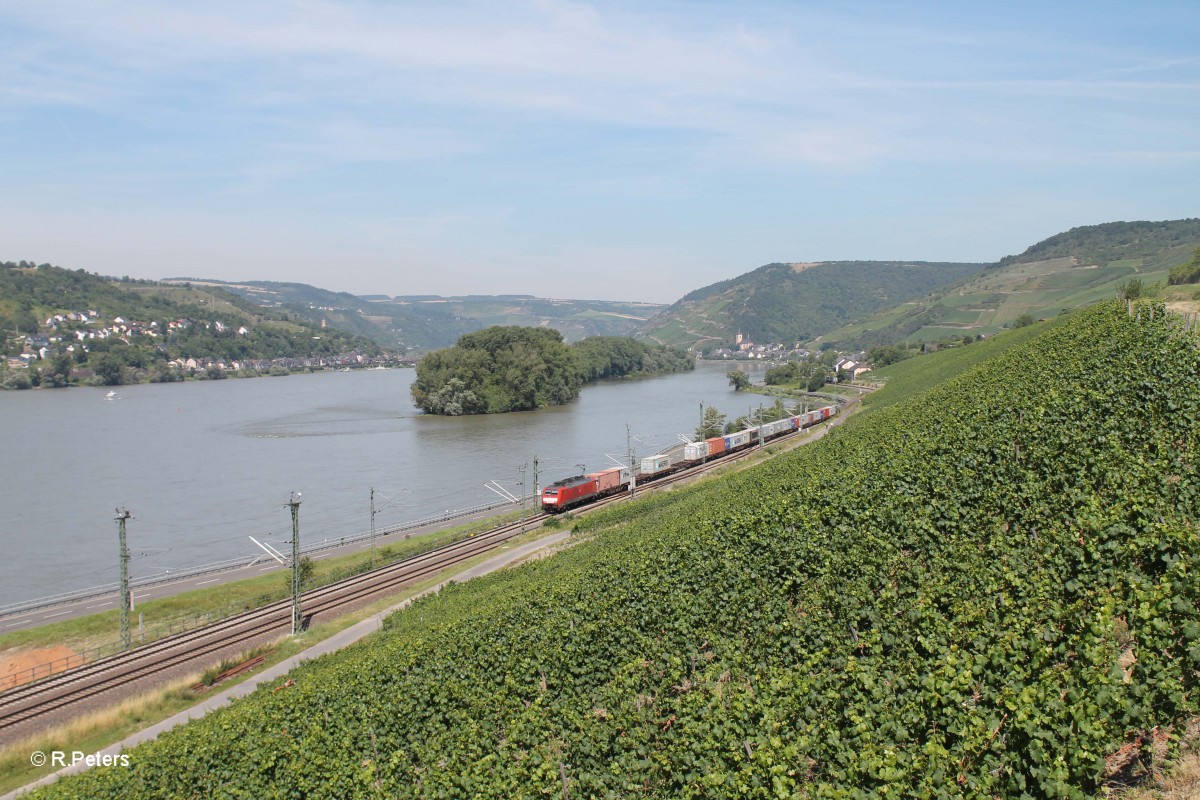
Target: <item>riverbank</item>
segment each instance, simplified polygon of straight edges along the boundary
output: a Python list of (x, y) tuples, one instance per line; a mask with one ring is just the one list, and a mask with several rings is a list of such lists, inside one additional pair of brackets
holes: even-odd
[[(226, 363), (218, 360), (202, 359), (191, 366), (169, 367), (156, 371), (142, 370), (125, 372), (106, 376), (90, 371), (71, 371), (66, 378), (60, 380), (53, 377), (56, 373), (44, 374), (42, 365), (0, 368), (0, 390), (62, 389), (66, 388), (97, 387), (111, 388), (115, 387), (157, 383), (171, 383), (264, 377), (280, 377), (321, 372), (344, 372), (398, 368), (413, 368), (417, 360), (407, 358), (375, 357), (363, 362), (349, 356), (344, 359), (274, 359), (265, 363), (255, 362), (256, 366), (242, 366), (240, 362)], [(86, 377), (80, 378), (86, 372)]]

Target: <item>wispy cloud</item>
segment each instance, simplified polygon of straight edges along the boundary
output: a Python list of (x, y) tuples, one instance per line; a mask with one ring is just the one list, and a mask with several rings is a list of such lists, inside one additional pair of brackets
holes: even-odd
[[(1099, 175), (1115, 186), (1134, 168), (1187, 170), (1194, 166), (1200, 66), (1189, 37), (1200, 15), (1186, 4), (1154, 4), (1132, 22), (1119, 6), (1099, 2), (1082, 15), (1044, 4), (817, 4), (788, 2), (592, 3), (551, 0), (428, 3), (319, 0), (177, 4), (75, 0), (9, 0), (0, 14), (0, 146), (22, 157), (0, 165), (0, 188), (45, 204), (140, 211), (151, 205), (265, 219), (262, 229), (283, 237), (287, 218), (360, 214), (362, 228), (329, 233), (340, 243), (363, 233), (375, 258), (385, 249), (452, 255), (481, 229), (500, 240), (518, 227), (511, 256), (495, 251), (498, 264), (529, 256), (528, 238), (550, 240), (562, 229), (579, 230), (598, 260), (677, 252), (678, 237), (707, 237), (706, 255), (720, 225), (760, 226), (736, 194), (749, 191), (767, 208), (791, 208), (808, 187), (821, 186), (821, 212), (858, 217), (863, 197), (896, 197), (939, 188), (926, 177), (978, 187), (1043, 182), (1047, 173), (1094, 188)], [(645, 238), (628, 251), (596, 239), (647, 218), (657, 220), (663, 243)], [(777, 247), (794, 247), (789, 218), (781, 212), (765, 233)], [(438, 220), (427, 228), (388, 220)], [(682, 207), (705, 223), (687, 225)], [(805, 253), (785, 252), (776, 257), (803, 260)]]

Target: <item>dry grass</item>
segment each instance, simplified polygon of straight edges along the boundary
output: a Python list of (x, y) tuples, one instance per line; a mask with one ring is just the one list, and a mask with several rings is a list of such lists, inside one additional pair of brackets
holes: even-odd
[(1132, 787), (1116, 787), (1108, 789), (1105, 796), (1112, 800), (1197, 800), (1200, 796), (1200, 716), (1189, 721), (1181, 737), (1179, 750), (1175, 759), (1164, 764), (1157, 759), (1152, 763), (1144, 781), (1140, 785)]
[(6, 792), (24, 785), (56, 770), (55, 766), (33, 767), (29, 761), (34, 752), (49, 753), (55, 751), (93, 753), (157, 720), (165, 718), (198, 702), (198, 698), (188, 687), (197, 682), (199, 675), (193, 675), (172, 684), (166, 688), (132, 698), (112, 707), (88, 715), (48, 732), (3, 745), (0, 749), (0, 792)]

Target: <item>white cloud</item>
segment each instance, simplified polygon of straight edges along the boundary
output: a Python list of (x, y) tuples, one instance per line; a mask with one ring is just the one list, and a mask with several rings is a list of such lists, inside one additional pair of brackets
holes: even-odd
[[(1057, 182), (1080, 196), (1123, 185), (1135, 173), (1194, 185), (1197, 66), (1186, 22), (1149, 9), (1148, 35), (1134, 36), (1124, 14), (1104, 6), (1083, 17), (1052, 8), (979, 5), (934, 12), (885, 4), (496, 2), (205, 2), (9, 0), (0, 14), (0, 146), (22, 157), (0, 164), (0, 190), (22, 199), (24, 227), (5, 220), (25, 256), (95, 269), (136, 261), (156, 278), (143, 249), (190, 259), (195, 236), (225, 256), (232, 278), (325, 264), (341, 252), (358, 264), (430, 264), (450, 278), (458, 264), (519, 275), (521, 263), (549, 268), (578, 261), (580, 273), (618, 263), (686, 292), (699, 273), (751, 246), (769, 260), (833, 258), (837, 239), (854, 241), (872, 226), (890, 231), (886, 203), (918, 194), (932, 207), (961, 207), (963, 191), (1009, 196), (999, 186)], [(806, 252), (793, 230), (804, 219), (819, 219), (821, 252)], [(924, 234), (915, 226), (877, 240), (880, 250)], [(364, 277), (362, 291), (390, 291), (385, 287)], [(34, 230), (51, 253), (38, 255)]]

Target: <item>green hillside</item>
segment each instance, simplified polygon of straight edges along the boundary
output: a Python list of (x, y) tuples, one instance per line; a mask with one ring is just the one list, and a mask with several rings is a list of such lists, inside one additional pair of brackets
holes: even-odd
[(282, 309), (265, 309), (219, 287), (112, 278), (50, 265), (22, 261), (0, 263), (0, 322), (6, 354), (17, 359), (24, 355), (28, 364), (6, 371), (2, 384), (16, 389), (38, 384), (60, 386), (83, 381), (116, 384), (147, 380), (179, 380), (184, 374), (168, 365), (169, 361), (181, 359), (218, 360), (228, 365), (254, 360), (323, 358), (354, 352), (372, 356), (380, 351), (373, 341), (334, 329), (323, 329)]
[(1061, 258), (1070, 258), (1081, 264), (1108, 266), (1114, 262), (1135, 261), (1140, 268), (1149, 271), (1167, 268), (1187, 261), (1200, 241), (1200, 217), (1183, 220), (1116, 222), (1076, 227), (1035, 244), (1019, 255), (1000, 259), (999, 266), (1003, 267), (1013, 263), (1046, 261)]
[(1200, 242), (1200, 218), (1160, 222), (1119, 222), (1075, 228), (1034, 245), (1020, 255), (1006, 257), (993, 266), (953, 286), (941, 288), (924, 297), (891, 307), (860, 321), (826, 332), (823, 339), (847, 350), (901, 342), (935, 341), (999, 332), (1027, 313), (1035, 319), (1053, 317), (1061, 312), (1113, 297), (1124, 283), (1134, 278), (1147, 288), (1165, 282), (1171, 267), (1187, 262)]
[(99, 799), (200, 796), (355, 798), (385, 797), (928, 798), (1080, 798), (1101, 796), (1106, 782), (1129, 780), (1162, 767), (1163, 747), (1200, 708), (1195, 692), (1200, 673), (1200, 488), (1194, 466), (1200, 451), (1200, 369), (1195, 340), (1159, 307), (1133, 315), (1112, 301), (1048, 323), (1031, 339), (925, 393), (870, 412), (810, 445), (746, 471), (589, 516), (576, 529), (575, 546), (554, 557), (448, 589), (391, 618), (375, 640), (309, 663), (237, 703), (132, 750), (129, 765), (64, 779), (32, 796)]
[(452, 346), (462, 334), (493, 326), (549, 327), (558, 330), (569, 343), (591, 336), (628, 336), (663, 306), (633, 302), (544, 299), (525, 295), (489, 296), (356, 296), (317, 288), (306, 284), (257, 281), (234, 283), (179, 278), (168, 281), (220, 286), (258, 305), (285, 309), (295, 316), (369, 338), (383, 346), (415, 353)]
[(469, 320), (479, 328), (494, 326), (549, 327), (559, 331), (566, 342), (571, 343), (593, 336), (630, 336), (648, 319), (664, 307), (658, 304), (629, 301), (600, 301), (540, 298), (526, 295), (470, 295), (446, 297), (399, 296), (378, 304), (416, 313), (448, 312), (459, 318)]
[(863, 397), (863, 406), (871, 409), (884, 408), (909, 400), (978, 366), (1012, 349), (1026, 347), (1052, 323), (1042, 322), (1003, 332), (966, 346), (940, 349), (936, 352), (907, 359), (873, 370), (868, 377), (872, 382), (882, 382), (884, 386)]
[(296, 318), (368, 338), (382, 346), (394, 350), (421, 351), (449, 346), (462, 334), (484, 327), (477, 320), (464, 317), (445, 306), (414, 307), (369, 301), (344, 292), (335, 292), (300, 283), (253, 281), (234, 283), (212, 280), (173, 278), (166, 282), (220, 287), (257, 306), (284, 310)]
[(689, 293), (641, 327), (641, 335), (667, 344), (703, 347), (732, 342), (738, 331), (758, 343), (793, 343), (808, 340), (839, 326), (918, 296), (982, 270), (983, 264), (876, 261), (847, 261), (810, 264), (771, 263), (746, 274)]

